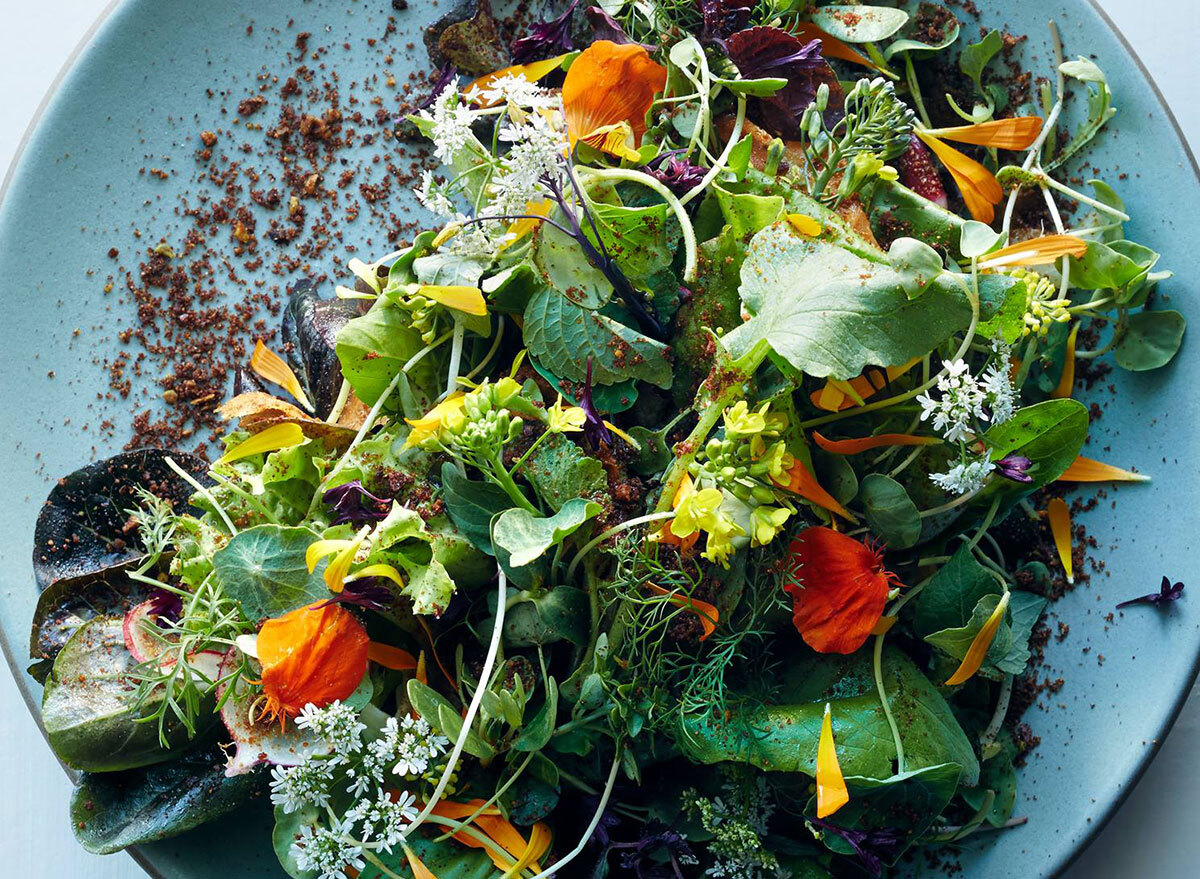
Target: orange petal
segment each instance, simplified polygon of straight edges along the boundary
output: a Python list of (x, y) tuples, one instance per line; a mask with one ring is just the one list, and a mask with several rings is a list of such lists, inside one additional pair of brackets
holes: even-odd
[(841, 455), (851, 455), (879, 447), (900, 446), (916, 446), (937, 444), (942, 441), (936, 437), (897, 433), (889, 433), (855, 439), (829, 440), (814, 430), (812, 436), (817, 445), (825, 451)]
[(991, 223), (994, 218), (994, 206), (1003, 199), (1003, 190), (993, 174), (984, 166), (930, 134), (917, 130), (917, 136), (928, 146), (951, 173), (973, 218), (980, 222)]
[(853, 523), (857, 521), (856, 517), (846, 509), (821, 486), (813, 475), (802, 462), (797, 459), (788, 473), (791, 479), (785, 488), (790, 491), (818, 505), (839, 515)]
[(804, 235), (812, 237), (820, 235), (822, 231), (822, 226), (818, 221), (804, 214), (796, 213), (788, 213), (786, 216), (788, 223), (797, 231)]
[(669, 596), (669, 602), (692, 612), (698, 617), (703, 629), (703, 633), (699, 640), (704, 641), (714, 632), (719, 619), (719, 610), (710, 603), (669, 590), (653, 583), (647, 583), (648, 588), (656, 594)]
[(849, 795), (836, 753), (836, 748), (833, 735), (830, 704), (826, 703), (819, 741), (816, 769), (817, 803), (817, 817), (823, 819), (833, 814), (849, 802)]
[(860, 648), (873, 631), (882, 616), (895, 577), (884, 570), (880, 552), (856, 539), (822, 526), (806, 528), (791, 542), (788, 563), (789, 577), (784, 588), (793, 597), (793, 624), (808, 645), (818, 652), (848, 654)]
[(1070, 513), (1066, 502), (1061, 498), (1052, 498), (1047, 506), (1047, 514), (1052, 534), (1059, 557), (1065, 572), (1068, 583), (1073, 583), (1073, 571), (1071, 525)]
[(1005, 592), (992, 613), (976, 635), (957, 670), (946, 682), (947, 687), (959, 685), (970, 679), (979, 669), (1006, 614), (1010, 599), (1010, 593)]
[(1096, 482), (1117, 481), (1146, 482), (1150, 481), (1150, 477), (1143, 474), (1131, 472), (1084, 456), (1080, 456), (1058, 477), (1058, 481), (1069, 482)]
[(368, 658), (372, 661), (387, 668), (394, 670), (416, 670), (418, 661), (408, 652), (402, 649), (372, 641), (368, 646)]
[[(468, 93), (475, 89), (482, 90), (489, 88), (495, 80), (507, 75), (522, 76), (530, 82), (536, 82), (560, 67), (566, 55), (559, 56), (523, 65), (517, 65), (504, 68), (485, 75), (473, 81), (463, 94)], [(486, 102), (479, 97), (475, 97), (472, 102), (483, 107), (493, 106), (496, 101)]]
[(930, 132), (938, 137), (971, 144), (1011, 150), (1023, 150), (1028, 148), (1037, 138), (1041, 130), (1043, 119), (1036, 116), (1027, 116), (993, 120), (976, 124), (936, 129)]
[(645, 48), (637, 44), (619, 45), (607, 40), (600, 40), (593, 43), (575, 58), (566, 75), (562, 90), (563, 107), (571, 144), (588, 137), (598, 130), (625, 123), (631, 128), (635, 148), (646, 130), (645, 118), (653, 103), (655, 95), (666, 87), (667, 70), (652, 60)]
[[(829, 379), (821, 390), (812, 392), (809, 397), (814, 406), (823, 410), (835, 412), (861, 405), (851, 398), (838, 386), (841, 382), (837, 380)], [(887, 386), (878, 371), (873, 370), (850, 380), (847, 384), (865, 401)], [(921, 358), (914, 358), (905, 364), (886, 367), (887, 382), (892, 381), (902, 375), (919, 362)]]
[(1002, 266), (1024, 266), (1048, 264), (1065, 255), (1081, 257), (1086, 253), (1087, 245), (1085, 241), (1075, 236), (1054, 234), (1015, 243), (988, 254), (985, 261), (980, 263), (981, 269)]
[(412, 871), (414, 879), (439, 879), (432, 871), (428, 869), (412, 849), (406, 845), (403, 845), (403, 849), (411, 871)]
[(251, 357), (251, 367), (254, 372), (264, 379), (285, 388), (305, 408), (312, 413), (313, 407), (294, 372), (280, 356), (266, 347), (261, 340), (256, 340), (255, 348)]
[(879, 620), (869, 634), (877, 636), (886, 634), (894, 626), (897, 621), (897, 616), (881, 616)]
[(790, 32), (799, 38), (806, 41), (817, 39), (822, 40), (821, 53), (826, 58), (832, 57), (862, 65), (876, 70), (883, 71), (879, 66), (847, 44), (832, 36), (810, 22), (801, 21), (789, 25)]
[(1067, 339), (1063, 371), (1058, 384), (1049, 396), (1056, 399), (1070, 398), (1072, 394), (1075, 376), (1076, 360), (1075, 356), (1077, 335), (1081, 324), (1077, 323), (1071, 329)]

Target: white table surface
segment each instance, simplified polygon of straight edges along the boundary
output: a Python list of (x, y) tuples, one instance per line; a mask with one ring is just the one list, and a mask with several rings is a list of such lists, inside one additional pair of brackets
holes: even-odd
[[(75, 879), (136, 879), (145, 875), (126, 855), (100, 857), (87, 854), (75, 844), (66, 819), (70, 785), (45, 745), (10, 676), (0, 668), (0, 819), (1, 875), (29, 879), (66, 876)], [(1200, 697), (1194, 694), (1150, 770), (1099, 839), (1064, 879), (1180, 879), (1200, 875), (1200, 838), (1195, 817), (1200, 811)], [(0, 169), (8, 167), (28, 123), (70, 53), (110, 0), (0, 0)], [(1194, 63), (1200, 38), (1200, 5), (1193, 0), (1102, 0), (1103, 6), (1134, 47), (1158, 83), (1195, 150), (1200, 151), (1200, 100), (1196, 100)]]

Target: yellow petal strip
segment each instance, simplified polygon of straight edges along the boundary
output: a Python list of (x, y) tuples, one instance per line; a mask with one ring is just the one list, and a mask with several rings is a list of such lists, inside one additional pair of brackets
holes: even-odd
[[(489, 88), (494, 81), (507, 75), (522, 76), (530, 82), (536, 82), (561, 66), (567, 55), (560, 55), (555, 57), (522, 65), (516, 65), (501, 69), (485, 75), (477, 79), (465, 90), (464, 94)], [(473, 103), (485, 107), (493, 105), (498, 102), (484, 102), (480, 96), (474, 96)]]
[(1049, 396), (1058, 399), (1070, 398), (1073, 392), (1075, 376), (1076, 359), (1075, 354), (1077, 336), (1080, 324), (1077, 322), (1072, 328), (1069, 333), (1066, 346), (1063, 371), (1058, 384)]
[(524, 851), (518, 860), (506, 873), (505, 877), (518, 876), (525, 868), (532, 867), (537, 872), (542, 872), (537, 862), (549, 848), (551, 840), (551, 833), (549, 827), (543, 822), (538, 822), (531, 829), (529, 839)]
[(410, 847), (402, 843), (403, 850), (407, 859), (409, 867), (413, 874), (414, 879), (439, 879), (432, 871), (427, 868), (416, 854)]
[(1027, 266), (1048, 264), (1061, 257), (1068, 255), (1081, 257), (1086, 253), (1087, 245), (1084, 240), (1075, 236), (1054, 234), (1015, 243), (988, 254), (986, 260), (979, 263), (979, 268), (984, 269), (1005, 266)]
[(362, 530), (338, 552), (334, 558), (328, 565), (324, 574), (324, 580), (328, 588), (335, 593), (339, 593), (343, 591), (346, 579), (351, 565), (369, 530), (369, 526), (364, 526)]
[(804, 214), (796, 213), (788, 213), (786, 216), (788, 223), (798, 232), (804, 235), (812, 237), (820, 235), (822, 231), (822, 227), (820, 223), (814, 219)]
[(640, 443), (634, 439), (625, 431), (606, 420), (603, 421), (604, 426), (627, 443), (636, 450), (640, 451), (641, 447)]
[(541, 218), (548, 217), (553, 208), (553, 203), (547, 199), (537, 202), (527, 202), (525, 209), (526, 217), (512, 222), (506, 231), (511, 238), (501, 245), (500, 250), (508, 248), (528, 235), (541, 225)]
[(257, 340), (251, 359), (251, 369), (262, 378), (284, 388), (309, 412), (314, 412), (314, 407), (305, 393), (296, 375), (282, 358), (264, 345), (261, 340)]
[(401, 573), (394, 567), (387, 564), (378, 563), (376, 564), (368, 565), (344, 577), (344, 582), (349, 582), (370, 577), (382, 577), (390, 580), (400, 587), (405, 586)]
[(420, 294), (439, 303), (445, 307), (475, 316), (483, 316), (487, 314), (486, 302), (480, 289), (476, 287), (461, 285), (422, 285), (417, 289)]
[(404, 419), (413, 428), (405, 442), (404, 448), (409, 448), (419, 444), (437, 432), (441, 424), (442, 419), (446, 414), (461, 409), (465, 404), (465, 392), (457, 390), (419, 419)]
[(1005, 616), (1010, 600), (1010, 593), (1006, 591), (998, 602), (996, 607), (974, 638), (966, 654), (957, 670), (946, 682), (946, 686), (957, 686), (969, 680), (979, 669)]
[(216, 465), (228, 463), (258, 454), (275, 451), (301, 444), (305, 440), (303, 431), (299, 424), (283, 423), (265, 429), (256, 434), (229, 450), (215, 462)]
[(1010, 150), (1023, 150), (1028, 148), (1037, 138), (1041, 130), (1043, 119), (1035, 116), (1027, 116), (993, 120), (976, 124), (935, 129), (928, 132), (939, 137), (960, 142)]
[(1101, 482), (1114, 481), (1147, 482), (1151, 481), (1151, 477), (1119, 468), (1084, 456), (1080, 456), (1059, 476), (1057, 481), (1070, 482)]
[[(834, 379), (828, 379), (822, 389), (811, 393), (810, 398), (814, 405), (823, 410), (834, 412), (863, 404), (849, 397), (843, 387), (847, 385), (856, 393), (861, 400), (865, 400), (877, 393), (886, 386), (879, 371), (871, 371), (845, 382)], [(914, 358), (904, 364), (886, 367), (887, 382), (893, 381), (913, 367), (922, 358)]]
[(925, 131), (917, 130), (916, 134), (947, 168), (953, 177), (974, 220), (990, 224), (994, 218), (994, 208), (1003, 198), (1003, 190), (993, 174), (984, 166)]
[(306, 563), (309, 574), (313, 572), (320, 559), (343, 550), (346, 546), (350, 545), (351, 541), (342, 539), (327, 539), (315, 541), (306, 548)]
[(819, 741), (816, 769), (817, 803), (817, 817), (823, 819), (833, 814), (849, 801), (849, 795), (837, 756), (832, 727), (830, 703), (826, 703)]
[(1070, 513), (1066, 502), (1061, 498), (1052, 498), (1047, 507), (1047, 515), (1055, 545), (1069, 584), (1074, 584), (1073, 571), (1071, 525)]

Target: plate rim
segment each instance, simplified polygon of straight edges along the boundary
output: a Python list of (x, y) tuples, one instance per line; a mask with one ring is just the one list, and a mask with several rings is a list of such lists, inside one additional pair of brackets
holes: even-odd
[[(1200, 674), (1200, 651), (1198, 649), (1186, 674), (1186, 684), (1176, 696), (1149, 747), (1145, 749), (1128, 781), (1109, 802), (1083, 836), (1048, 870), (1049, 879), (1061, 876), (1102, 833), (1139, 784), (1173, 728)], [(0, 211), (31, 140), (49, 106), (57, 96), (64, 80), (101, 29), (117, 9), (133, 0), (109, 0), (70, 52), (45, 92), (19, 140), (0, 186)], [(1198, 183), (1200, 183), (1200, 164), (1172, 109), (1155, 79), (1124, 33), (1111, 18), (1098, 0), (1076, 0), (1089, 8), (1118, 41), (1150, 89), (1185, 156)], [(0, 628), (0, 649), (22, 699), (43, 740), (49, 746), (47, 735), (29, 686), (23, 677), (26, 673), (24, 666), (18, 663), (4, 631)], [(151, 862), (140, 846), (132, 846), (123, 850), (152, 879), (168, 879)], [(73, 781), (76, 774), (54, 756), (64, 773)]]

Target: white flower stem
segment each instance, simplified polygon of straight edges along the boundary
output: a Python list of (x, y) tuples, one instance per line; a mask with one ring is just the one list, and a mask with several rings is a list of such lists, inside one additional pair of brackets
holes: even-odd
[(174, 459), (168, 456), (164, 460), (173, 471), (199, 493), (213, 508), (228, 528), (231, 536), (237, 534), (238, 530), (224, 509), (216, 501), (208, 489), (202, 485), (190, 474), (177, 464)]
[(685, 205), (698, 195), (702, 194), (724, 168), (733, 149), (740, 138), (745, 121), (747, 100), (744, 95), (739, 94), (737, 100), (737, 111), (731, 135), (723, 151), (701, 181), (680, 198), (680, 204)]
[(905, 770), (905, 754), (901, 736), (890, 706), (890, 701), (884, 683), (882, 673), (882, 651), (885, 634), (878, 634), (875, 639), (873, 659), (874, 677), (881, 705), (892, 735), (896, 752), (897, 767), (896, 774), (902, 774)]
[(648, 514), (624, 521), (603, 532), (584, 545), (576, 554), (567, 569), (566, 579), (570, 581), (583, 557), (591, 550), (604, 541), (626, 529), (642, 524), (672, 518), (675, 512), (669, 511)]
[(445, 395), (453, 393), (456, 388), (461, 362), (465, 331), (465, 326), (462, 320), (455, 314), (452, 343)]
[(616, 779), (622, 753), (622, 748), (618, 745), (613, 760), (609, 775), (598, 806), (578, 845), (556, 863), (535, 875), (530, 879), (544, 879), (557, 874), (559, 870), (579, 856), (584, 850), (600, 821), (609, 801)]

